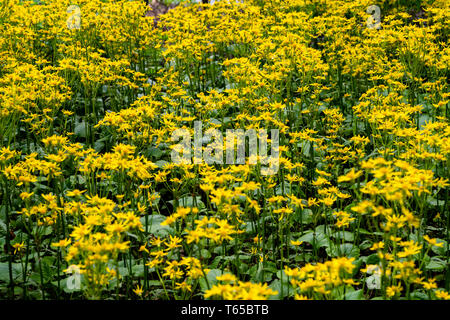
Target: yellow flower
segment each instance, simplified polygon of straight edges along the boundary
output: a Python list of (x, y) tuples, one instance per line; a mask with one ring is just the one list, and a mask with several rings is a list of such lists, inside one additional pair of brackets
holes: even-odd
[(436, 279), (432, 278), (430, 279), (428, 279), (428, 280), (421, 283), (425, 289), (429, 290), (432, 289), (437, 288)]
[(143, 292), (143, 290), (142, 286), (137, 285), (135, 289), (133, 289), (133, 291), (136, 295), (141, 296), (142, 296)]
[(233, 282), (237, 280), (236, 276), (235, 276), (231, 274), (227, 273), (220, 276), (217, 276), (216, 279), (220, 281), (231, 282)]
[(430, 238), (426, 235), (425, 236), (424, 234), (423, 239), (427, 241), (430, 245), (438, 247), (443, 247), (444, 243), (442, 242), (437, 242), (437, 239), (435, 238), (432, 239)]
[(257, 235), (257, 236), (254, 237), (253, 240), (254, 243), (258, 243), (258, 242), (262, 241), (262, 237), (261, 237)]
[(16, 254), (22, 251), (22, 250), (25, 246), (24, 242), (20, 242), (22, 243), (16, 243), (11, 246), (16, 250), (14, 250), (14, 254)]
[(388, 297), (393, 297), (401, 292), (403, 289), (400, 283), (396, 286), (390, 286), (386, 288), (386, 293)]
[(436, 297), (440, 299), (446, 300), (450, 300), (450, 294), (448, 292), (441, 290), (437, 290), (439, 291), (435, 291)]
[(184, 291), (187, 291), (192, 292), (192, 286), (188, 284), (188, 283), (184, 281), (185, 282), (176, 283), (176, 289), (180, 289)]
[(374, 250), (373, 251), (375, 250), (382, 249), (384, 248), (384, 242), (377, 242), (379, 243), (374, 243), (370, 249), (370, 250)]
[(27, 192), (23, 192), (19, 195), (22, 200), (24, 200), (29, 198), (34, 194), (33, 192), (29, 193)]
[(141, 245), (143, 246), (140, 246), (139, 251), (145, 251), (148, 255), (150, 253), (148, 249), (147, 249), (145, 245)]
[(70, 239), (63, 239), (58, 242), (50, 244), (55, 247), (68, 247), (66, 246), (70, 245), (71, 241)]
[(296, 241), (292, 240), (290, 241), (291, 245), (295, 246), (299, 246), (304, 242), (302, 241)]
[(353, 167), (347, 174), (338, 178), (338, 183), (343, 182), (349, 182), (354, 180), (361, 176), (363, 172), (361, 171), (355, 171)]
[(69, 197), (77, 197), (81, 196), (85, 191), (86, 193), (86, 190), (81, 191), (77, 189), (75, 189), (73, 190), (68, 192), (65, 194)]

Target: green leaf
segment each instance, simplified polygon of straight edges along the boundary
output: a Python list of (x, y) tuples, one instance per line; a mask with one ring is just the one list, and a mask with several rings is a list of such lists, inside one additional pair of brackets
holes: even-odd
[[(151, 215), (147, 217), (148, 223), (148, 231), (156, 236), (163, 237), (164, 237), (170, 234), (174, 234), (174, 230), (172, 227), (168, 226), (161, 225), (162, 222), (166, 220), (166, 216), (155, 214), (156, 215)], [(145, 217), (141, 217), (141, 222), (145, 230), (147, 226), (145, 223)]]
[(213, 268), (217, 268), (219, 264), (223, 259), (223, 256), (216, 256), (211, 264), (209, 264), (209, 267)]
[(0, 235), (5, 236), (6, 234), (6, 230), (7, 228), (5, 223), (1, 220), (0, 221)]
[(344, 239), (344, 240), (349, 242), (354, 241), (354, 236), (352, 232), (344, 231), (336, 231), (330, 236), (336, 239), (341, 240), (343, 237)]
[[(251, 270), (252, 274), (252, 280), (255, 282), (263, 282), (263, 265), (260, 261), (258, 264), (259, 265), (255, 265), (251, 268), (248, 270)], [(252, 270), (256, 269), (256, 272)]]
[(432, 197), (429, 197), (427, 200), (428, 204), (430, 204), (432, 206), (443, 206), (445, 204), (445, 200), (439, 200)]
[(122, 276), (127, 276), (129, 275), (129, 271), (128, 267), (119, 266), (118, 271), (121, 277)]
[(431, 247), (431, 250), (435, 253), (442, 256), (445, 256), (447, 251), (447, 241), (442, 239), (436, 239), (437, 241), (437, 243), (441, 243), (444, 245), (440, 247), (434, 246)]
[(363, 300), (364, 298), (363, 290), (361, 289), (355, 291), (352, 287), (352, 289), (353, 291), (350, 290), (350, 292), (347, 291), (344, 297), (344, 300)]
[[(196, 196), (195, 199), (191, 196), (185, 196), (178, 199), (178, 201), (179, 205), (185, 207), (195, 207), (195, 201), (197, 204), (198, 209), (202, 209), (206, 207), (205, 206), (203, 202), (201, 200), (201, 196)], [(174, 203), (174, 200), (169, 200), (171, 201), (166, 201), (172, 204)]]
[(139, 277), (143, 277), (144, 275), (144, 265), (142, 264), (132, 265), (132, 272), (134, 276)]
[(359, 247), (361, 250), (365, 250), (371, 247), (372, 247), (373, 244), (372, 241), (368, 240), (364, 240), (359, 246)]
[(366, 262), (366, 264), (373, 264), (371, 265), (378, 264), (380, 262), (380, 258), (379, 258), (378, 254), (373, 254), (369, 256), (368, 255)]
[(42, 263), (41, 261), (43, 278), (45, 283), (51, 280), (53, 277), (57, 272), (56, 263), (56, 259), (53, 257), (47, 256), (42, 258)]
[(358, 247), (350, 243), (343, 243), (345, 244), (335, 245), (330, 246), (332, 247), (327, 247), (326, 250), (327, 254), (332, 257), (340, 257), (344, 256), (351, 257), (355, 257), (355, 258), (359, 256), (360, 251)]
[(86, 128), (85, 121), (83, 121), (75, 125), (74, 133), (75, 135), (82, 138), (86, 138)]
[(427, 270), (440, 271), (444, 270), (446, 266), (446, 262), (436, 257), (432, 257), (429, 263), (425, 267)]
[(427, 294), (421, 291), (416, 290), (411, 293), (411, 298), (414, 300), (429, 300), (429, 298)]
[(205, 249), (201, 249), (201, 257), (204, 259), (209, 259), (211, 256), (211, 252), (210, 254), (209, 250)]
[(147, 152), (147, 157), (153, 157), (155, 159), (160, 159), (162, 157), (163, 153), (163, 151), (159, 148), (151, 147), (153, 148), (149, 148)]
[(86, 178), (84, 176), (80, 175), (74, 175), (69, 177), (69, 182), (73, 185), (81, 184), (82, 185), (86, 183)]
[(237, 264), (237, 265), (239, 269), (239, 273), (243, 274), (247, 273), (247, 272), (249, 268), (248, 264), (240, 262), (238, 263)]
[[(0, 263), (0, 281), (9, 282), (10, 278), (9, 277), (9, 267), (7, 262), (3, 263)], [(22, 265), (19, 263), (12, 263), (12, 273), (14, 281), (21, 280), (23, 276), (22, 273)], [(29, 264), (27, 270), (31, 270), (31, 266)]]
[(102, 141), (99, 140), (95, 141), (94, 146), (95, 151), (99, 153), (100, 152), (104, 149), (105, 145), (106, 144)]
[(155, 162), (155, 166), (156, 164), (159, 168), (163, 168), (166, 164), (168, 164), (170, 163), (164, 160), (159, 160)]
[(289, 278), (286, 274), (284, 270), (278, 270), (276, 274), (277, 278), (281, 280), (282, 278), (283, 284), (288, 285), (289, 283), (288, 278)]
[(281, 296), (281, 286), (282, 284), (280, 280), (279, 279), (275, 279), (269, 286), (269, 288), (270, 288), (278, 293), (278, 294), (271, 296), (268, 297), (270, 301), (271, 300), (278, 300), (283, 298), (287, 296), (287, 288), (285, 287), (283, 292), (283, 296)]
[(298, 239), (298, 241), (303, 241), (311, 244), (312, 245), (316, 248), (325, 247), (329, 247), (329, 239), (325, 234), (321, 232), (317, 232), (315, 233), (311, 230), (306, 232), (303, 236)]
[(301, 222), (303, 224), (309, 224), (312, 222), (313, 218), (313, 214), (311, 209), (305, 209), (299, 214), (294, 216), (295, 221), (299, 223)]
[(289, 193), (290, 185), (291, 184), (287, 181), (285, 181), (284, 184), (284, 193), (283, 190), (283, 184), (279, 184), (276, 189), (275, 192), (276, 195), (280, 195), (287, 194)]
[(205, 277), (200, 278), (199, 283), (202, 290), (203, 291), (209, 290), (208, 289), (208, 285), (209, 283), (209, 288), (213, 288), (211, 287), (218, 283), (217, 277), (222, 275), (223, 274), (221, 270), (219, 269), (211, 269), (206, 276), (208, 283), (205, 279)]
[(148, 283), (149, 287), (154, 286), (159, 286), (157, 287), (161, 286), (161, 282), (157, 280), (149, 280)]

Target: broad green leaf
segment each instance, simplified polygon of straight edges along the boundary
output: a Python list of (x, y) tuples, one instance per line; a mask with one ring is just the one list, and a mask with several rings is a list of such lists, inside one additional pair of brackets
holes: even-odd
[(352, 290), (347, 291), (344, 297), (344, 300), (363, 300), (364, 298), (363, 290), (361, 289), (355, 291), (352, 287)]
[(344, 231), (335, 231), (331, 236), (336, 239), (339, 240), (340, 240), (343, 238), (345, 239), (343, 240), (350, 242), (354, 241), (354, 236), (352, 232)]
[[(9, 282), (10, 279), (9, 274), (9, 267), (7, 262), (3, 262), (5, 263), (0, 263), (0, 281)], [(14, 281), (21, 280), (23, 276), (22, 271), (22, 265), (19, 263), (12, 263), (12, 273)], [(29, 263), (27, 270), (28, 268), (28, 271), (32, 269)]]
[(209, 288), (213, 288), (211, 287), (218, 283), (217, 277), (222, 275), (223, 274), (221, 270), (219, 269), (211, 269), (206, 275), (207, 282), (205, 279), (205, 277), (200, 278), (199, 283), (202, 290), (203, 291), (209, 290), (208, 289), (208, 285), (209, 283)]
[(334, 244), (330, 247), (327, 247), (326, 250), (327, 254), (332, 257), (341, 257), (345, 256), (350, 257), (358, 257), (360, 251), (358, 247), (350, 243), (346, 243), (342, 244), (338, 244), (338, 245)]
[(86, 126), (84, 121), (81, 122), (75, 125), (74, 134), (79, 137), (84, 138), (86, 138)]
[(442, 243), (442, 246), (440, 247), (436, 246), (432, 246), (431, 249), (434, 253), (439, 254), (437, 255), (445, 256), (447, 251), (447, 241), (442, 239), (437, 239), (437, 243)]
[[(174, 230), (171, 226), (161, 225), (162, 222), (166, 220), (166, 216), (156, 214), (154, 215), (149, 215), (147, 219), (148, 223), (148, 231), (156, 236), (164, 237), (170, 234), (174, 234)], [(141, 222), (144, 228), (145, 230), (146, 228), (146, 223), (145, 225), (146, 220), (145, 217), (141, 217)]]
[(436, 257), (432, 257), (430, 261), (426, 266), (425, 268), (429, 270), (437, 271), (441, 271), (445, 269), (446, 265), (446, 261), (440, 259)]
[(298, 239), (298, 241), (303, 241), (311, 244), (312, 245), (317, 248), (324, 247), (329, 247), (330, 240), (329, 239), (325, 234), (321, 232), (315, 233), (311, 230), (306, 232), (303, 236)]

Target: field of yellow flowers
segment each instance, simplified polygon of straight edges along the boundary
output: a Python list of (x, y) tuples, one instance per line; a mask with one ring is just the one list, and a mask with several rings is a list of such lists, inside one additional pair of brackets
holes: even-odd
[[(304, 299), (349, 300), (394, 299), (423, 300), (450, 299), (450, 232), (449, 173), (450, 156), (449, 63), (450, 2), (445, 0), (274, 0), (216, 1), (211, 5), (184, 1), (154, 22), (145, 0), (0, 0), (0, 299)], [(279, 169), (271, 175), (261, 174), (261, 163), (225, 164), (172, 161), (173, 132), (181, 128), (193, 132), (195, 121), (201, 121), (204, 130), (255, 129), (279, 130)]]

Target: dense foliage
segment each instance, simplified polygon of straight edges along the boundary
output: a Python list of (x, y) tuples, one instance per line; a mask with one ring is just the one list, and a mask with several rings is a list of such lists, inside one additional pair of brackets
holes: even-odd
[[(450, 2), (443, 0), (406, 1), (344, 0), (273, 0), (217, 1), (212, 5), (182, 3), (154, 22), (145, 1), (70, 0), (0, 0), (0, 296), (5, 299), (424, 299), (450, 299), (450, 252), (449, 157), (450, 152), (449, 75), (450, 49), (448, 45)], [(172, 132), (179, 128), (194, 129), (194, 121), (202, 121), (203, 129), (279, 129), (280, 166), (275, 175), (261, 175), (260, 165), (176, 164), (171, 160)], [(378, 4), (382, 16), (379, 28), (369, 27), (367, 7)], [(71, 282), (80, 273), (80, 288)], [(80, 10), (66, 10), (76, 4)]]

